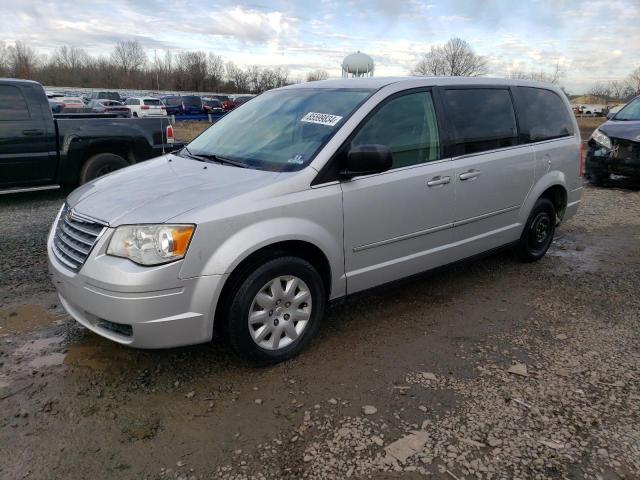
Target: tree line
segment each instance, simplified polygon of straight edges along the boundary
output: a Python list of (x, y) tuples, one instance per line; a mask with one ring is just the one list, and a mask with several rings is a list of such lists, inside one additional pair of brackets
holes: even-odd
[(165, 52), (161, 55), (149, 56), (137, 40), (119, 42), (108, 55), (93, 57), (83, 49), (73, 46), (60, 46), (50, 56), (39, 54), (36, 49), (21, 41), (9, 46), (0, 42), (0, 76), (36, 80), (44, 85), (91, 88), (112, 88), (153, 90), (199, 91), (245, 93), (256, 93), (293, 83), (287, 67), (268, 68), (254, 65), (243, 68), (219, 55), (198, 51)]

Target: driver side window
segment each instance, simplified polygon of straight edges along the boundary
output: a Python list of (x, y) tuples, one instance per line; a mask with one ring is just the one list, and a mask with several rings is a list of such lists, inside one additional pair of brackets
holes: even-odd
[(430, 92), (417, 92), (395, 98), (387, 102), (367, 120), (365, 124), (356, 134), (351, 142), (351, 147), (368, 144), (381, 144), (390, 148), (393, 156), (392, 169), (415, 165), (440, 159), (439, 137), (435, 110)]

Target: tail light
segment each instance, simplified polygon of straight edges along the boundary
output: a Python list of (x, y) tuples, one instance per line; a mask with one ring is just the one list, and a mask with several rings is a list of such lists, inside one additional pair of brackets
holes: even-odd
[(145, 105), (140, 108), (143, 110), (149, 110), (150, 107), (146, 105)]
[(172, 125), (167, 125), (166, 130), (166, 140), (168, 144), (173, 144), (175, 139), (174, 136), (174, 130)]
[(580, 159), (579, 172), (579, 176), (584, 176), (585, 155), (585, 147), (584, 143), (582, 143), (580, 149)]

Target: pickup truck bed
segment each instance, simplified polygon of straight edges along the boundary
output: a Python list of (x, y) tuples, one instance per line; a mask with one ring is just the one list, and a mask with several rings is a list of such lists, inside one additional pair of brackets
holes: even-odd
[(77, 185), (119, 168), (161, 155), (166, 152), (181, 148), (182, 144), (173, 143), (167, 137), (168, 120), (164, 118), (115, 118), (111, 115), (97, 114), (73, 114), (53, 115), (43, 88), (40, 84), (28, 80), (0, 79), (0, 193), (56, 188), (62, 185)]

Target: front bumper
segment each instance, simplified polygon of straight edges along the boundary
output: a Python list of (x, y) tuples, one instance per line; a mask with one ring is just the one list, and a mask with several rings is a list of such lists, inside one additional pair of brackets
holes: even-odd
[(609, 149), (598, 145), (590, 140), (585, 159), (585, 172), (587, 176), (591, 174), (598, 175), (614, 174), (637, 177), (640, 176), (640, 144), (633, 145), (631, 141), (622, 144), (614, 139), (614, 149)]
[(85, 327), (100, 335), (118, 343), (139, 348), (167, 348), (206, 342), (212, 339), (215, 308), (225, 279), (225, 275), (214, 275), (180, 279), (179, 274), (182, 261), (151, 267), (142, 267), (126, 259), (107, 256), (105, 251), (113, 229), (108, 229), (97, 242), (82, 268), (76, 273), (70, 270), (57, 260), (51, 248), (55, 229), (51, 230), (47, 244), (49, 273), (58, 293), (62, 305), (71, 316)]

